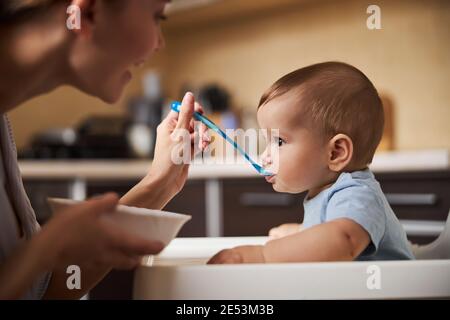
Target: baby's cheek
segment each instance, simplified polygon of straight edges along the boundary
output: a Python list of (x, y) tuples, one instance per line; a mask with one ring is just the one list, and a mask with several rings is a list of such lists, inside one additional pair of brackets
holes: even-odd
[(295, 190), (299, 190), (303, 191), (304, 187), (309, 183), (311, 171), (312, 170), (310, 161), (308, 161), (308, 156), (300, 153), (293, 152), (288, 155), (279, 158), (283, 160), (280, 163), (280, 172), (282, 172), (282, 178), (285, 183), (290, 189)]
[(281, 156), (278, 168), (278, 172), (277, 177), (287, 186), (293, 186), (300, 177), (298, 175), (300, 168), (296, 163), (294, 159), (288, 159), (290, 158), (285, 159)]

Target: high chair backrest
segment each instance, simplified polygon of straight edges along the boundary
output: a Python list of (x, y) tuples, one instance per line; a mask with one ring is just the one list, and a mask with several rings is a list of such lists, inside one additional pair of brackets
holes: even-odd
[(450, 259), (450, 211), (446, 223), (444, 229), (436, 240), (431, 243), (427, 245), (413, 245), (412, 247), (413, 253), (417, 259), (421, 260), (428, 259)]

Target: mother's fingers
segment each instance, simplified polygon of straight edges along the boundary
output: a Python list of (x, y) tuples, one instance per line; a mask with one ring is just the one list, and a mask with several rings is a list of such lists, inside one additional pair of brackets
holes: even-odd
[(151, 241), (144, 239), (139, 238), (132, 236), (126, 236), (122, 237), (122, 241), (116, 244), (119, 249), (120, 249), (125, 253), (132, 255), (136, 255), (140, 256), (152, 254), (158, 254), (165, 247), (162, 243), (158, 241)]
[(194, 102), (195, 100), (193, 94), (189, 92), (187, 92), (183, 99), (176, 128), (177, 129), (184, 129), (189, 130), (190, 124), (193, 116), (194, 110)]
[[(208, 128), (205, 124), (201, 122), (199, 128), (199, 138), (200, 136), (199, 143), (199, 147), (202, 151), (203, 150), (207, 147), (211, 140), (211, 139), (208, 133)], [(203, 114), (204, 112), (203, 108), (200, 104), (196, 102), (195, 105), (195, 111), (200, 113)]]
[[(172, 137), (176, 142), (181, 135), (182, 135), (178, 129), (188, 130), (192, 137), (194, 137), (193, 133), (195, 130), (195, 124), (194, 111), (202, 114), (204, 113), (204, 109), (199, 103), (195, 102), (195, 99), (192, 93), (187, 92), (183, 99), (183, 101), (179, 113), (171, 110), (169, 114), (164, 121), (166, 123), (165, 127), (169, 128), (169, 132), (176, 134)], [(208, 129), (206, 125), (200, 122), (198, 128), (199, 137), (198, 142), (198, 148), (202, 151), (204, 151), (211, 141), (211, 138), (208, 133)]]
[(116, 269), (123, 270), (127, 270), (136, 268), (140, 264), (142, 257), (135, 255), (129, 255), (119, 250), (111, 250), (104, 253), (99, 259), (101, 263), (111, 266)]
[(201, 105), (197, 102), (195, 102), (194, 108), (196, 112), (201, 113), (199, 114), (203, 114), (204, 113), (204, 109), (203, 109), (202, 105)]
[(114, 193), (107, 193), (107, 194), (90, 199), (75, 206), (72, 210), (89, 215), (94, 215), (99, 216), (105, 213), (109, 213), (113, 212), (119, 201), (118, 195)]
[(111, 247), (121, 251), (129, 255), (135, 255), (139, 256), (151, 254), (156, 254), (160, 252), (164, 247), (162, 243), (158, 241), (152, 241), (139, 237), (117, 225), (116, 223), (109, 220), (105, 220), (104, 225), (106, 228), (107, 244)]

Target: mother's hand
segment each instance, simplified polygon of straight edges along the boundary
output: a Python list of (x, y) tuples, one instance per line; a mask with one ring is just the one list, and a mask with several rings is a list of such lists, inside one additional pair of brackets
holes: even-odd
[[(163, 244), (157, 241), (150, 241), (137, 236), (121, 228), (107, 218), (108, 214), (113, 212), (118, 202), (118, 195), (108, 194), (108, 195), (84, 202), (55, 215), (43, 228), (28, 241), (17, 248), (0, 267), (0, 299), (17, 299), (23, 296), (24, 292), (45, 272), (52, 271), (51, 279), (44, 298), (54, 298), (63, 299), (70, 298), (77, 299), (81, 297), (100, 281), (111, 268), (126, 269), (134, 268), (140, 263), (142, 256), (160, 253), (163, 248)], [(77, 265), (81, 270), (81, 288), (77, 290), (70, 290), (67, 285), (68, 274), (66, 269), (70, 265)]]
[(146, 177), (123, 197), (120, 202), (127, 205), (157, 209), (163, 208), (183, 187), (186, 181), (188, 175), (189, 163), (175, 163), (173, 156), (174, 152), (178, 152), (182, 147), (180, 131), (183, 130), (189, 134), (191, 156), (194, 156), (195, 151), (203, 150), (208, 146), (210, 139), (207, 133), (207, 129), (204, 124), (200, 124), (198, 135), (199, 141), (198, 149), (195, 145), (197, 134), (194, 130), (194, 121), (193, 116), (194, 110), (203, 114), (203, 109), (195, 100), (193, 94), (189, 92), (183, 97), (180, 113), (171, 110), (168, 115), (160, 124), (157, 129), (157, 138), (152, 166)]
[(195, 148), (195, 142), (197, 135), (194, 131), (194, 123), (193, 116), (194, 110), (203, 114), (203, 109), (199, 104), (195, 103), (194, 96), (189, 91), (183, 99), (180, 114), (172, 110), (166, 118), (162, 121), (157, 130), (157, 138), (155, 150), (155, 154), (151, 170), (149, 175), (161, 181), (168, 186), (176, 195), (183, 187), (187, 178), (188, 173), (189, 163), (176, 164), (173, 159), (173, 155), (184, 147), (181, 140), (183, 131), (190, 134), (190, 156), (188, 160), (190, 160), (196, 151), (204, 149), (209, 141), (206, 135), (207, 129), (204, 124), (200, 124), (199, 137), (199, 149)]
[(54, 215), (52, 219), (44, 226), (40, 235), (49, 239), (48, 243), (54, 243), (50, 247), (55, 255), (54, 265), (59, 266), (66, 266), (71, 263), (104, 266), (120, 269), (128, 269), (136, 267), (140, 262), (142, 256), (159, 253), (163, 248), (163, 244), (157, 241), (149, 241), (124, 230), (116, 224), (105, 218), (114, 211), (118, 201), (117, 195), (111, 193), (79, 204)]

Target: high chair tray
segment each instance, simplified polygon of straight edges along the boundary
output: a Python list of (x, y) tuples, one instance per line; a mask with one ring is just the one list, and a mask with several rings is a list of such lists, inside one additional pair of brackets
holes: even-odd
[(219, 250), (245, 244), (262, 244), (268, 241), (266, 237), (239, 237), (235, 238), (177, 238), (158, 256), (136, 270), (134, 282), (134, 299), (222, 299), (226, 300), (233, 299), (384, 299), (407, 298), (450, 298), (450, 260), (381, 261), (361, 262), (314, 263), (264, 264), (219, 265), (206, 265), (206, 261)]

